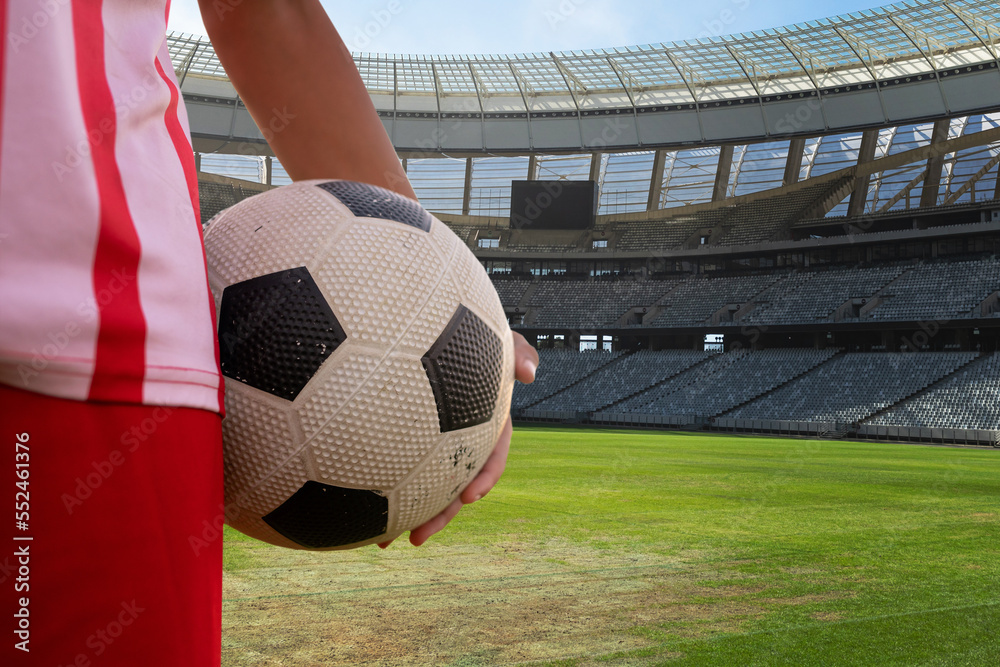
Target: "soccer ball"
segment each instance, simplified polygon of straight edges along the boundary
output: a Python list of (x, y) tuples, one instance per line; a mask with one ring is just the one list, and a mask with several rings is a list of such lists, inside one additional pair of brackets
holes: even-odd
[(215, 216), (205, 234), (210, 284), (217, 307), (221, 366), (225, 381), (224, 457), (226, 522), (246, 534), (275, 545), (310, 550), (345, 549), (390, 540), (436, 516), (458, 496), (486, 462), (508, 417), (513, 380), (513, 344), (503, 309), (486, 272), (464, 242), (414, 201), (378, 187), (347, 181), (312, 180), (281, 187), (247, 199)]

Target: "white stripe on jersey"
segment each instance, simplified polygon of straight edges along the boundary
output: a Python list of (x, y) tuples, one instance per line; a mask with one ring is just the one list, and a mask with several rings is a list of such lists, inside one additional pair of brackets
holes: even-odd
[[(94, 371), (99, 302), (111, 298), (117, 281), (138, 281), (140, 302), (146, 327), (144, 375), (131, 380), (142, 382), (142, 402), (219, 410), (219, 376), (200, 234), (183, 167), (164, 119), (171, 92), (154, 67), (158, 57), (172, 83), (177, 86), (165, 47), (165, 0), (105, 0), (103, 10), (106, 77), (116, 106), (115, 156), (142, 251), (138, 275), (92, 276), (100, 222), (100, 204), (93, 163), (89, 158), (90, 143), (105, 140), (101, 126), (85, 129), (77, 75), (72, 2), (63, 3), (30, 38), (20, 39), (22, 26), (30, 25), (40, 6), (36, 0), (10, 0), (0, 4), (7, 9), (7, 38), (0, 67), (0, 330), (0, 383), (74, 400), (86, 400)], [(182, 101), (176, 110), (183, 128), (188, 128)], [(95, 283), (109, 288), (95, 293)]]

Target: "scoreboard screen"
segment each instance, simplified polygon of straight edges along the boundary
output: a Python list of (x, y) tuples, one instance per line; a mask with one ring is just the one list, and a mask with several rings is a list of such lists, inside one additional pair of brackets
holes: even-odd
[(585, 230), (593, 227), (598, 206), (598, 193), (596, 181), (557, 181), (512, 181), (511, 198), (511, 229), (550, 230)]

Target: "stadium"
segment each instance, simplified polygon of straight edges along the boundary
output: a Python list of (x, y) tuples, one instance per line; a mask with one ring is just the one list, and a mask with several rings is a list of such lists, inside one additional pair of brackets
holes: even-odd
[[(464, 591), (497, 613), (473, 612), (470, 628), (454, 625), (431, 583), (393, 570), (389, 583), (379, 580), (371, 557), (355, 555), (334, 583), (317, 581), (320, 559), (296, 561), (237, 539), (227, 547), (230, 664), (320, 664), (301, 631), (286, 640), (255, 637), (240, 626), (266, 624), (259, 609), (310, 627), (350, 613), (350, 601), (330, 591), (353, 589), (384, 618), (407, 619), (406, 629), (384, 633), (368, 615), (362, 629), (338, 626), (350, 647), (324, 646), (346, 664), (721, 664), (991, 664), (998, 648), (986, 629), (995, 623), (995, 458), (1000, 439), (1000, 4), (919, 0), (814, 22), (719, 38), (601, 50), (482, 56), (401, 56), (355, 53), (355, 61), (418, 197), (472, 249), (493, 280), (511, 326), (540, 349), (537, 382), (515, 388), (512, 413), (534, 444), (511, 456), (509, 493), (474, 515), (481, 527), (445, 541), (450, 559), (397, 557), (428, 566), (451, 592)], [(172, 32), (168, 45), (189, 115), (204, 222), (246, 197), (291, 182), (267, 147), (266, 133), (254, 125), (205, 37)], [(376, 595), (386, 585), (429, 612), (425, 626), (409, 611)], [(277, 593), (279, 581), (330, 602), (301, 606)], [(421, 656), (399, 647), (424, 631), (435, 637), (434, 654)], [(576, 484), (532, 464), (531, 453), (562, 470), (597, 475)], [(449, 576), (486, 554), (493, 564), (464, 579)], [(657, 441), (695, 464), (683, 470), (657, 452)], [(497, 626), (526, 622), (521, 637), (503, 637)], [(274, 570), (271, 585), (250, 580), (260, 568)], [(946, 540), (968, 540), (961, 551), (948, 550)], [(898, 443), (951, 445), (955, 448), (900, 447)], [(649, 485), (632, 497), (621, 495), (632, 484)], [(665, 522), (673, 529), (669, 540), (653, 528)], [(602, 589), (619, 601), (598, 602)], [(573, 442), (576, 459), (559, 447)]]

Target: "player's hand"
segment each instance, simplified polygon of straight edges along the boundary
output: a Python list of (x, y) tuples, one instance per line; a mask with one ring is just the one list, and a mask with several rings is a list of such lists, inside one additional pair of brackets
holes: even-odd
[[(479, 473), (462, 493), (441, 513), (429, 521), (410, 532), (409, 541), (415, 546), (420, 546), (430, 537), (444, 528), (455, 516), (464, 504), (475, 502), (485, 496), (495, 485), (504, 471), (510, 447), (512, 432), (512, 423), (509, 416), (495, 447)], [(513, 333), (515, 360), (515, 378), (522, 383), (531, 383), (534, 379), (539, 360), (538, 352), (519, 333)], [(378, 544), (382, 548), (388, 547), (393, 541)]]

